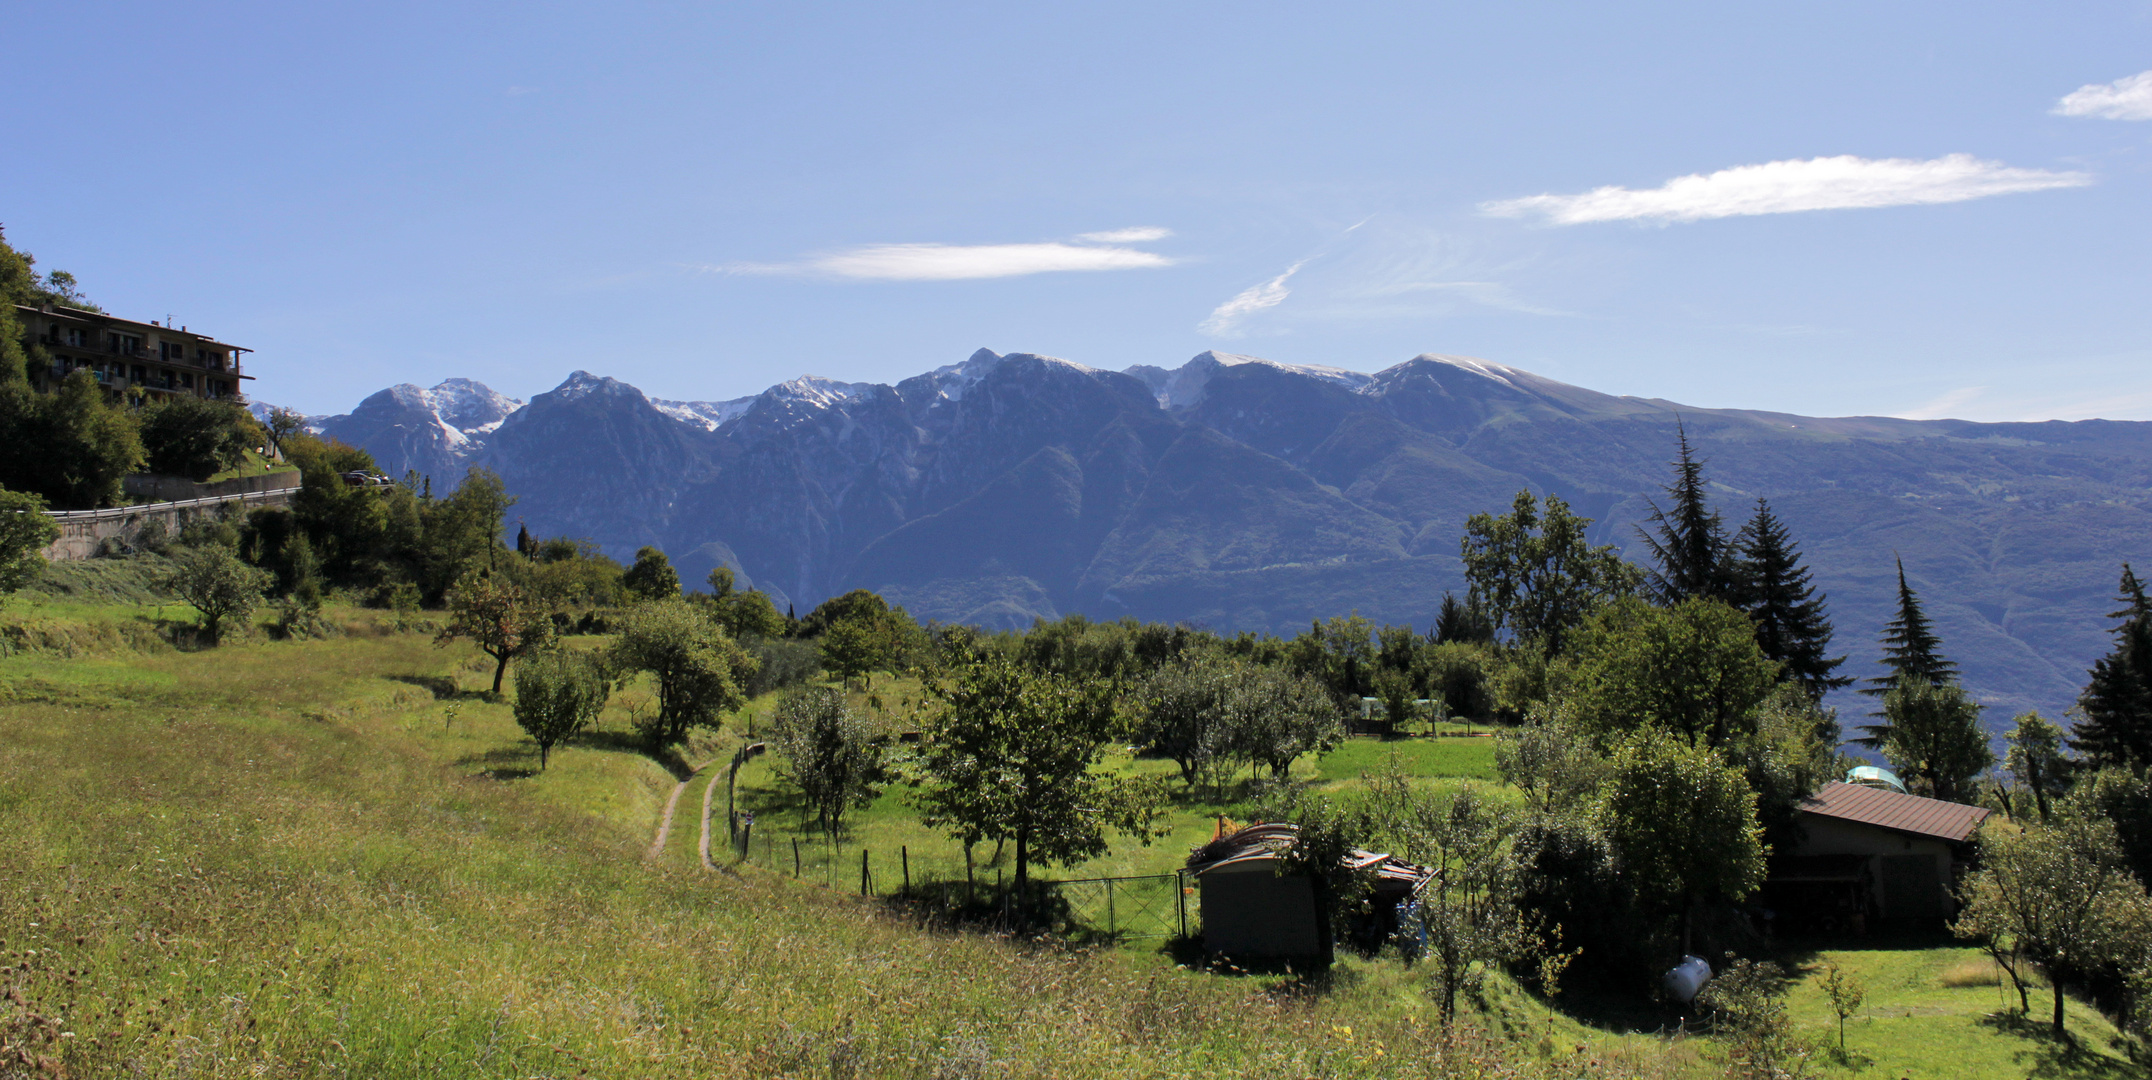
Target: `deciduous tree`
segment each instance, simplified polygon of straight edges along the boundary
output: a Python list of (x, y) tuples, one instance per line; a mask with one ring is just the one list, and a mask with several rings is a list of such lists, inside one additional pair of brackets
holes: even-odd
[(204, 635), (213, 643), (219, 641), (227, 623), (235, 619), (243, 621), (262, 603), (264, 593), (273, 583), (273, 575), (248, 565), (222, 544), (211, 543), (187, 549), (176, 557), (168, 582), (168, 588), (200, 613)]
[(1615, 747), (1608, 776), (1596, 809), (1597, 824), (1614, 850), (1620, 871), (1641, 894), (1681, 917), (1684, 952), (1689, 948), (1689, 924), (1696, 904), (1714, 901), (1740, 901), (1763, 882), (1765, 853), (1754, 793), (1741, 773), (1710, 750), (1653, 727), (1634, 732)]
[(1561, 655), (1569, 632), (1605, 602), (1636, 591), (1643, 573), (1622, 560), (1611, 545), (1589, 546), (1584, 537), (1592, 519), (1575, 516), (1558, 496), (1548, 495), (1543, 510), (1528, 489), (1519, 492), (1508, 515), (1477, 514), (1468, 520), (1460, 548), (1470, 589), (1469, 601), (1484, 611), (1495, 628), (1519, 642), (1538, 642), (1553, 655)]
[(1678, 734), (1693, 743), (1719, 747), (1754, 730), (1756, 713), (1775, 687), (1780, 667), (1761, 653), (1748, 617), (1722, 602), (1696, 596), (1665, 607), (1654, 607), (1632, 597), (1616, 601), (1593, 616), (1572, 640), (1576, 664), (1573, 703), (1579, 721), (1599, 731), (1618, 731), (1641, 725), (1653, 725)]
[[(2126, 870), (2112, 824), (2103, 818), (2070, 814), (2049, 825), (2030, 825), (2020, 830), (1992, 823), (1980, 833), (1980, 868), (1965, 884), (1966, 905), (1953, 928), (1961, 937), (2009, 938), (2023, 955), (2047, 970), (2053, 989), (2053, 1030), (2058, 1037), (2065, 1033), (2065, 981), (2131, 959), (2115, 955), (2124, 938), (2117, 931), (2143, 916), (2145, 889)], [(2026, 988), (2019, 982), (2022, 1003)]]
[(880, 792), (885, 776), (886, 743), (871, 720), (851, 708), (844, 692), (836, 687), (800, 686), (786, 692), (770, 719), (769, 740), (782, 762), (783, 773), (800, 790), (818, 826), (834, 845), (840, 832), (843, 815), (850, 809), (867, 807)]
[(2013, 776), (2033, 797), (2039, 818), (2044, 823), (2051, 818), (2052, 804), (2070, 791), (2075, 763), (2064, 752), (2065, 737), (2062, 728), (2032, 711), (2018, 716), (2006, 737), (2007, 747), (2005, 766)]
[(549, 611), (524, 589), (483, 571), (472, 571), (450, 589), (446, 598), (451, 621), (436, 636), (436, 644), (444, 646), (457, 639), (469, 639), (497, 662), (491, 692), (498, 696), (509, 661), (541, 650), (554, 639), (554, 625)]
[(1229, 744), (1235, 756), (1268, 766), (1274, 779), (1288, 776), (1292, 763), (1302, 755), (1330, 749), (1344, 736), (1343, 722), (1334, 699), (1319, 682), (1268, 665), (1245, 668), (1230, 688), (1226, 700), (1227, 720), (1231, 733)]
[(650, 672), (658, 684), (658, 710), (645, 726), (646, 733), (653, 744), (662, 748), (683, 743), (692, 727), (718, 727), (722, 713), (743, 701), (741, 688), (754, 673), (756, 661), (740, 649), (703, 611), (678, 597), (637, 605), (624, 616), (612, 650), (614, 670)]
[(548, 765), (550, 750), (596, 720), (608, 698), (609, 681), (591, 656), (555, 650), (529, 657), (518, 665), (513, 713), (517, 723), (540, 746), (542, 771)]
[(676, 598), (680, 595), (680, 585), (677, 573), (663, 551), (653, 546), (644, 546), (638, 550), (634, 563), (627, 569), (621, 583), (638, 598), (648, 601)]
[(1030, 670), (1006, 657), (974, 654), (959, 660), (951, 677), (930, 679), (929, 688), (948, 705), (928, 726), (921, 763), (934, 784), (922, 797), (925, 822), (961, 840), (1012, 840), (1015, 847), (1015, 878), (1019, 896), (1026, 896), (1031, 864), (1079, 861), (1105, 852), (1109, 832), (1120, 831), (1147, 843), (1159, 833), (1152, 825), (1162, 794), (1156, 780), (1112, 776), (1098, 767), (1106, 749), (1129, 734), (1115, 707), (1116, 687), (1101, 681), (1084, 682)]
[(45, 501), (37, 495), (0, 489), (0, 598), (19, 590), (37, 577), (47, 564), (42, 551), (59, 536), (59, 528), (45, 512)]
[(1955, 683), (1933, 684), (1917, 674), (1905, 675), (1883, 698), (1882, 723), (1862, 726), (1867, 734), (1855, 742), (1883, 753), (1916, 794), (1949, 801), (1970, 800), (1974, 780), (1995, 763), (1991, 748), (1979, 721), (1981, 706)]
[(180, 476), (199, 483), (245, 462), (247, 450), (264, 442), (264, 431), (244, 408), (232, 400), (208, 400), (183, 392), (162, 397), (140, 409), (137, 419), (149, 469), (155, 473)]

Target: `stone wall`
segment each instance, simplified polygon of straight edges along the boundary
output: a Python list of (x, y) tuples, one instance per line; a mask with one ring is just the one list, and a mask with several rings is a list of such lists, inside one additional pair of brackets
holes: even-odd
[(141, 474), (123, 478), (123, 490), (130, 497), (161, 501), (185, 501), (295, 488), (302, 484), (301, 472), (294, 469), (253, 476), (237, 478), (211, 483), (198, 483), (176, 476)]
[(269, 490), (146, 504), (91, 511), (47, 512), (61, 528), (60, 536), (43, 552), (48, 561), (87, 559), (95, 555), (105, 540), (114, 538), (131, 543), (152, 520), (163, 524), (166, 536), (175, 536), (187, 522), (198, 516), (238, 515), (258, 507), (288, 506), (300, 489), (296, 484)]

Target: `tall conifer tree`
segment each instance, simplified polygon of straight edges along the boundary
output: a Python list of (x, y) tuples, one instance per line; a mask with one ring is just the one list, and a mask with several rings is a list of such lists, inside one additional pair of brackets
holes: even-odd
[(1735, 604), (1747, 611), (1756, 624), (1756, 640), (1766, 656), (1782, 664), (1786, 677), (1797, 682), (1814, 698), (1820, 699), (1827, 691), (1852, 684), (1852, 677), (1833, 675), (1846, 658), (1826, 656), (1833, 630), (1826, 611), (1825, 596), (1816, 592), (1797, 546), (1765, 500), (1758, 498), (1754, 515), (1741, 531), (1734, 546)]
[(1719, 515), (1709, 508), (1701, 461), (1696, 456), (1683, 428), (1677, 424), (1679, 451), (1674, 482), (1663, 488), (1672, 503), (1668, 508), (1651, 502), (1650, 528), (1638, 528), (1657, 564), (1650, 576), (1650, 590), (1659, 603), (1670, 606), (1692, 598), (1727, 599), (1731, 590), (1730, 545)]
[(1897, 615), (1886, 627), (1881, 642), (1884, 646), (1886, 674), (1871, 679), (1861, 693), (1871, 696), (1885, 696), (1908, 676), (1916, 676), (1934, 685), (1955, 683), (1958, 672), (1957, 666), (1940, 655), (1940, 641), (1906, 579), (1901, 557), (1897, 562), (1899, 598)]
[(2089, 683), (2078, 701), (2084, 717), (2076, 726), (2069, 744), (2095, 766), (2119, 765), (2139, 769), (2152, 764), (2152, 601), (2129, 565), (2124, 564), (2120, 598), (2126, 606), (2110, 615), (2123, 621), (2115, 630), (2115, 649), (2094, 664)]

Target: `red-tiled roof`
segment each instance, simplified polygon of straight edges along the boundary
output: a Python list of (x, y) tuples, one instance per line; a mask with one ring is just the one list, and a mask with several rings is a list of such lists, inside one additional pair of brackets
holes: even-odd
[(1985, 808), (1910, 795), (1881, 788), (1831, 782), (1800, 805), (1802, 812), (1957, 842), (1969, 838), (1991, 811)]

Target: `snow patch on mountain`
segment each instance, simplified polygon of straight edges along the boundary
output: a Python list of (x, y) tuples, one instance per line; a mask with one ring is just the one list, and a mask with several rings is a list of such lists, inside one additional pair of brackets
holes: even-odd
[(746, 412), (759, 399), (758, 395), (717, 402), (650, 399), (650, 403), (665, 415), (708, 431), (714, 431)]
[(1284, 363), (1257, 357), (1211, 350), (1197, 355), (1177, 369), (1167, 369), (1149, 365), (1135, 365), (1124, 372), (1148, 385), (1164, 409), (1173, 410), (1193, 407), (1203, 400), (1205, 388), (1213, 375), (1221, 369), (1250, 364), (1261, 365), (1334, 384), (1355, 392), (1368, 393), (1376, 381), (1373, 375), (1325, 365)]

